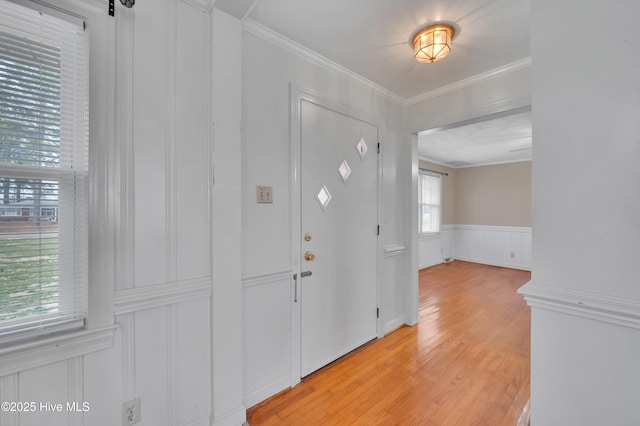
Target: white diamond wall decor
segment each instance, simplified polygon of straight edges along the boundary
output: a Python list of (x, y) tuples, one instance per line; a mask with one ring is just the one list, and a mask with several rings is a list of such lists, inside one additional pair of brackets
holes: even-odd
[(356, 149), (361, 159), (363, 159), (367, 152), (368, 148), (366, 143), (364, 139), (361, 137), (359, 141), (356, 145)]
[(325, 210), (332, 198), (330, 193), (326, 186), (323, 185), (316, 197), (320, 204), (323, 210)]
[(351, 173), (351, 170), (346, 160), (344, 160), (340, 165), (338, 168), (338, 171), (345, 185)]

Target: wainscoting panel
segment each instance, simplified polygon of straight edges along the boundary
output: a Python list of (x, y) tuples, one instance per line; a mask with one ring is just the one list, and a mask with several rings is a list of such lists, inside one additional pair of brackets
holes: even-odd
[(176, 325), (173, 337), (173, 344), (174, 362), (172, 366), (172, 373), (175, 380), (172, 395), (175, 400), (177, 424), (181, 425), (202, 424), (202, 418), (208, 422), (211, 401), (209, 397), (210, 393), (210, 339), (211, 331), (209, 315), (210, 298), (203, 298), (176, 305), (173, 314), (173, 319)]
[(531, 307), (531, 355), (532, 377), (539, 379), (532, 381), (531, 392), (532, 416), (537, 424), (574, 424), (593, 426), (605, 424), (628, 425), (636, 424), (640, 411), (637, 388), (640, 380), (640, 369), (636, 368), (640, 354), (640, 301), (628, 298), (531, 281), (519, 290)]
[[(117, 318), (122, 336), (122, 362), (124, 401), (140, 397), (143, 408), (144, 418), (152, 424), (162, 426), (195, 424), (210, 414), (210, 344), (211, 334), (210, 319), (211, 285), (206, 292), (202, 282), (178, 293), (175, 288), (164, 297), (149, 292), (147, 288), (120, 291), (129, 297), (119, 296), (115, 300), (126, 301), (115, 305), (121, 313)], [(154, 286), (171, 290), (170, 286)]]
[(170, 345), (169, 336), (173, 334), (171, 328), (176, 326), (172, 323), (172, 318), (168, 318), (167, 307), (162, 307), (138, 312), (134, 314), (134, 328), (135, 336), (134, 353), (135, 373), (134, 379), (136, 395), (140, 397), (143, 408), (144, 421), (154, 425), (165, 426), (172, 424), (173, 420), (171, 411), (175, 408), (175, 401), (171, 401), (173, 393), (170, 387), (173, 374), (173, 369), (170, 363), (174, 361), (173, 349)]
[(454, 259), (524, 270), (531, 270), (531, 228), (523, 227), (456, 225), (454, 232)]
[(442, 263), (444, 259), (443, 246), (443, 239), (441, 234), (434, 234), (432, 235), (420, 235), (418, 243), (419, 257), (419, 269), (422, 269)]
[(244, 375), (243, 382), (244, 405), (249, 407), (286, 388), (291, 385), (291, 360), (292, 346), (291, 333), (292, 321), (291, 302), (293, 298), (292, 270), (284, 268), (280, 270), (243, 276), (243, 313), (244, 317), (243, 330), (243, 367)]
[(384, 254), (382, 272), (382, 284), (381, 289), (382, 293), (379, 298), (383, 302), (381, 308), (380, 314), (383, 327), (382, 333), (378, 334), (386, 335), (401, 326), (406, 322), (405, 308), (405, 296), (406, 292), (404, 283), (395, 278), (399, 276), (407, 269), (408, 261), (406, 247), (398, 244), (390, 244), (384, 246)]
[(425, 268), (441, 263), (448, 258), (517, 269), (531, 270), (531, 255), (532, 251), (531, 228), (524, 227), (463, 225), (443, 225), (440, 234), (419, 237), (419, 269)]
[[(82, 393), (82, 389), (75, 389), (82, 385), (75, 380), (69, 382), (69, 365), (72, 360), (59, 362), (55, 364), (26, 371), (19, 374), (18, 385), (18, 398), (14, 401), (36, 402), (38, 409), (33, 412), (20, 412), (18, 425), (23, 426), (36, 426), (40, 425), (65, 426), (73, 424), (72, 417), (79, 415), (66, 412), (66, 402), (71, 400), (70, 393), (77, 394)], [(50, 402), (54, 404), (63, 404), (65, 409), (60, 412), (54, 412), (47, 410), (40, 410), (40, 402)]]

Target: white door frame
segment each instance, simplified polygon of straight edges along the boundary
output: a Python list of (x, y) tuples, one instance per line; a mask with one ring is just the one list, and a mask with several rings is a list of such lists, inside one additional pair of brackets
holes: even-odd
[[(290, 181), (291, 247), (290, 260), (293, 272), (297, 276), (297, 280), (292, 280), (293, 285), (291, 293), (291, 387), (295, 386), (301, 378), (301, 309), (299, 301), (301, 280), (300, 276), (301, 270), (300, 260), (302, 232), (301, 227), (301, 157), (301, 102), (305, 101), (353, 118), (366, 122), (378, 128), (378, 142), (382, 146), (382, 134), (384, 134), (384, 122), (349, 106), (330, 99), (314, 91), (290, 83), (290, 166), (291, 176)], [(382, 226), (377, 240), (376, 259), (376, 295), (377, 305), (382, 312), (380, 296), (381, 292), (380, 272), (382, 256), (381, 243), (383, 232)], [(377, 198), (377, 216), (379, 225), (382, 217), (382, 159), (383, 149), (378, 155)], [(377, 319), (377, 338), (384, 337), (383, 315), (379, 315)]]

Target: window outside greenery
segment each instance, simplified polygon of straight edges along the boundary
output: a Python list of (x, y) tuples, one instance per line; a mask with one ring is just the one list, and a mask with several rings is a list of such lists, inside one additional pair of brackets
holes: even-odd
[[(55, 311), (58, 306), (58, 259), (59, 253), (57, 232), (58, 182), (2, 176), (0, 171), (0, 307), (0, 321)], [(0, 31), (0, 136), (0, 160), (5, 163), (20, 165), (54, 167), (60, 164), (60, 50), (41, 43)]]
[(4, 0), (0, 0), (0, 344), (57, 330), (68, 329), (82, 323), (86, 312), (86, 231), (85, 194), (87, 170), (87, 78), (85, 37), (82, 23), (63, 20), (43, 9), (36, 10)]

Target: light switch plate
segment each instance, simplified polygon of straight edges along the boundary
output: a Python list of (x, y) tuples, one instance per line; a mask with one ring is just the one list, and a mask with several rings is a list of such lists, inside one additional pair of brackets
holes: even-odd
[(259, 203), (273, 203), (273, 191), (271, 186), (256, 186), (256, 202)]

